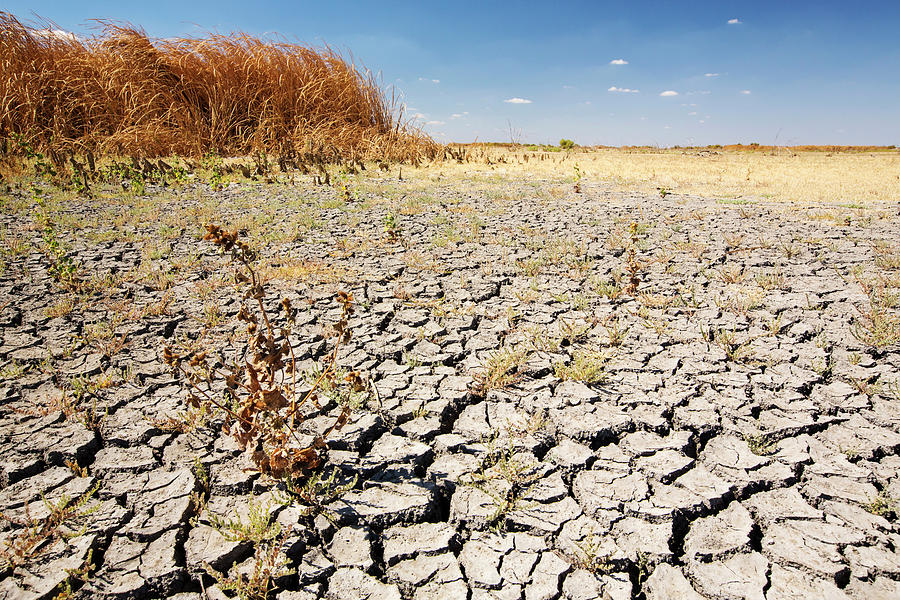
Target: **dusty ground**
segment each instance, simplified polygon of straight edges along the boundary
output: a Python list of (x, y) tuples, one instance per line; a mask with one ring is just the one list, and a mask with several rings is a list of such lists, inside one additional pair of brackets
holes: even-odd
[[(900, 323), (894, 313), (900, 279), (900, 236), (895, 198), (858, 207), (785, 203), (627, 191), (587, 174), (577, 195), (570, 180), (504, 171), (451, 176), (448, 169), (350, 179), (351, 203), (327, 186), (236, 184), (219, 193), (198, 185), (94, 201), (38, 194), (55, 233), (38, 227), (32, 193), (5, 195), (0, 286), (0, 539), (4, 545), (0, 598), (50, 598), (70, 583), (85, 598), (222, 597), (217, 578), (254, 569), (253, 541), (223, 538), (211, 514), (233, 519), (268, 513), (281, 527), (279, 598), (613, 598), (900, 598), (900, 539), (895, 502), (900, 496)], [(238, 306), (228, 284), (228, 262), (198, 236), (207, 220), (241, 227), (262, 251), (271, 285), (303, 308), (294, 352), (305, 366), (328, 351), (322, 327), (334, 318), (333, 292), (351, 290), (358, 303), (353, 339), (341, 353), (340, 365), (369, 373), (381, 399), (354, 413), (351, 424), (331, 440), (327, 467), (357, 486), (326, 507), (334, 522), (276, 502), (275, 484), (255, 474), (235, 444), (211, 426), (192, 433), (167, 432), (160, 420), (183, 411), (186, 392), (161, 361), (161, 346), (211, 327), (210, 340), (229, 340)], [(60, 239), (83, 286), (68, 293), (48, 270), (52, 237)], [(498, 379), (483, 397), (473, 392), (473, 380), (487, 373)], [(392, 215), (399, 238), (386, 237), (386, 216)], [(66, 512), (59, 507), (80, 497), (85, 501)], [(628, 291), (630, 262), (637, 288)]]

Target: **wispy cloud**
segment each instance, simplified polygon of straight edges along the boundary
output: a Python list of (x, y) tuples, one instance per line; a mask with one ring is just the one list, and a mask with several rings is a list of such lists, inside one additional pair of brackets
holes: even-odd
[(637, 93), (640, 91), (636, 89), (624, 88), (620, 88), (615, 86), (611, 86), (608, 90), (608, 92), (621, 93)]
[(515, 97), (504, 100), (505, 103), (514, 104), (530, 104), (533, 102), (529, 99), (527, 99), (516, 97)]
[(738, 93), (745, 95), (750, 95), (751, 93), (751, 91), (749, 90), (742, 90)]
[(451, 119), (459, 119), (463, 118), (469, 114), (468, 111), (465, 111), (461, 113), (455, 113), (451, 115)]
[(677, 91), (671, 90), (667, 90), (660, 93), (661, 98), (662, 97), (672, 97), (677, 96), (679, 95)]
[(419, 76), (418, 81), (434, 83), (435, 84), (439, 84), (441, 80), (437, 79), (432, 79), (428, 78), (420, 77)]
[(609, 62), (610, 65), (625, 65), (629, 64), (628, 61), (620, 58), (616, 59), (614, 59)]
[(444, 121), (436, 120), (429, 120), (431, 121), (426, 121), (426, 125), (444, 125), (445, 123)]
[(718, 77), (719, 75), (719, 73), (705, 73), (704, 76), (707, 77)]
[(80, 41), (80, 37), (69, 31), (58, 29), (48, 29), (43, 29), (31, 31), (30, 34), (35, 37), (55, 38), (62, 41), (75, 42)]
[(728, 24), (732, 25), (737, 24), (741, 24), (742, 22), (740, 19), (736, 18), (732, 18), (727, 21)]

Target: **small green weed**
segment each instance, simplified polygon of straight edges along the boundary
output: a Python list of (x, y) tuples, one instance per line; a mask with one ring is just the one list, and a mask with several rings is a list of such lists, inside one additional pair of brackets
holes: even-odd
[(764, 434), (744, 434), (743, 438), (753, 454), (760, 456), (766, 456), (772, 454), (775, 450), (775, 442)]
[(88, 507), (89, 502), (99, 487), (95, 486), (79, 498), (75, 499), (63, 494), (55, 503), (43, 499), (48, 515), (40, 519), (35, 519), (28, 515), (23, 519), (8, 516), (0, 511), (0, 519), (7, 521), (13, 528), (12, 535), (8, 535), (0, 548), (0, 571), (12, 567), (20, 567), (30, 564), (57, 539), (70, 539), (83, 535), (86, 530), (86, 517), (96, 511), (99, 505)]
[(599, 383), (605, 381), (608, 376), (605, 370), (605, 365), (609, 358), (607, 353), (603, 352), (587, 350), (576, 350), (570, 362), (566, 364), (559, 362), (555, 364), (555, 376), (562, 381), (568, 380), (579, 381), (586, 383)]
[(479, 371), (473, 377), (472, 393), (483, 398), (491, 389), (500, 389), (510, 386), (520, 379), (521, 375), (516, 370), (524, 361), (528, 353), (521, 349), (503, 348), (489, 355)]
[(865, 505), (865, 509), (871, 513), (889, 519), (895, 519), (897, 512), (897, 501), (893, 498), (882, 491), (879, 495), (872, 499), (869, 503)]

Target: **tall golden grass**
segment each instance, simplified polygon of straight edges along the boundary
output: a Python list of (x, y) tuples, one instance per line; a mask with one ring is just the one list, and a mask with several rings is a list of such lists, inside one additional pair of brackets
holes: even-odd
[(388, 95), (375, 76), (348, 61), (330, 48), (319, 49), (283, 41), (267, 41), (241, 33), (227, 35), (211, 34), (204, 38), (150, 39), (142, 29), (98, 20), (102, 32), (88, 39), (55, 33), (51, 23), (44, 28), (26, 25), (9, 13), (0, 12), (0, 139), (22, 134), (34, 148), (54, 147), (77, 151), (154, 156), (181, 154), (197, 156), (211, 151), (230, 156), (260, 151), (291, 152), (345, 160), (370, 158), (414, 160), (440, 152), (440, 146), (419, 130), (405, 122), (396, 95)]

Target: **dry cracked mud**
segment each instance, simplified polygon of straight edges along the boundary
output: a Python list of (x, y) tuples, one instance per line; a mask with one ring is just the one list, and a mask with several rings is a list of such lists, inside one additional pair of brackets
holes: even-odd
[[(805, 206), (681, 196), (649, 197), (583, 181), (580, 195), (568, 184), (545, 181), (403, 181), (393, 179), (359, 192), (359, 199), (345, 204), (331, 187), (230, 186), (217, 194), (206, 188), (161, 201), (135, 225), (116, 224), (117, 202), (68, 200), (60, 214), (91, 225), (62, 231), (81, 274), (109, 284), (67, 310), (28, 212), (0, 217), (32, 245), (7, 257), (0, 283), (0, 543), (9, 544), (49, 520), (62, 499), (85, 499), (78, 518), (31, 550), (33, 557), (0, 571), (0, 600), (51, 598), (70, 580), (75, 598), (223, 598), (210, 574), (252, 570), (253, 543), (225, 538), (206, 515), (243, 515), (264, 504), (284, 531), (278, 599), (328, 598), (497, 600), (883, 598), (900, 598), (900, 533), (892, 502), (900, 496), (900, 355), (890, 339), (880, 347), (867, 337), (865, 314), (877, 299), (884, 328), (891, 324), (900, 232), (895, 207)], [(294, 352), (304, 366), (328, 352), (322, 325), (335, 315), (334, 290), (350, 290), (358, 303), (352, 340), (340, 353), (339, 365), (369, 374), (380, 400), (354, 413), (350, 425), (329, 441), (328, 466), (357, 485), (309, 522), (297, 507), (277, 504), (274, 483), (258, 476), (235, 443), (210, 426), (189, 434), (166, 431), (160, 420), (181, 412), (187, 392), (161, 361), (162, 344), (198, 335), (204, 319), (226, 340), (238, 306), (226, 283), (229, 262), (200, 239), (198, 222), (161, 225), (159, 219), (172, 210), (208, 210), (219, 223), (249, 223), (280, 234), (265, 243), (275, 287), (302, 308)], [(505, 358), (514, 366), (503, 383), (479, 394), (474, 380)], [(62, 390), (89, 381), (80, 412), (62, 411)], [(161, 256), (148, 253), (142, 234), (166, 239)], [(384, 235), (389, 212), (399, 228), (398, 240)], [(627, 290), (629, 259), (635, 265), (637, 290)], [(208, 492), (208, 506), (198, 515), (195, 498)], [(91, 562), (86, 583), (71, 573)], [(307, 269), (292, 281), (291, 266)]]

